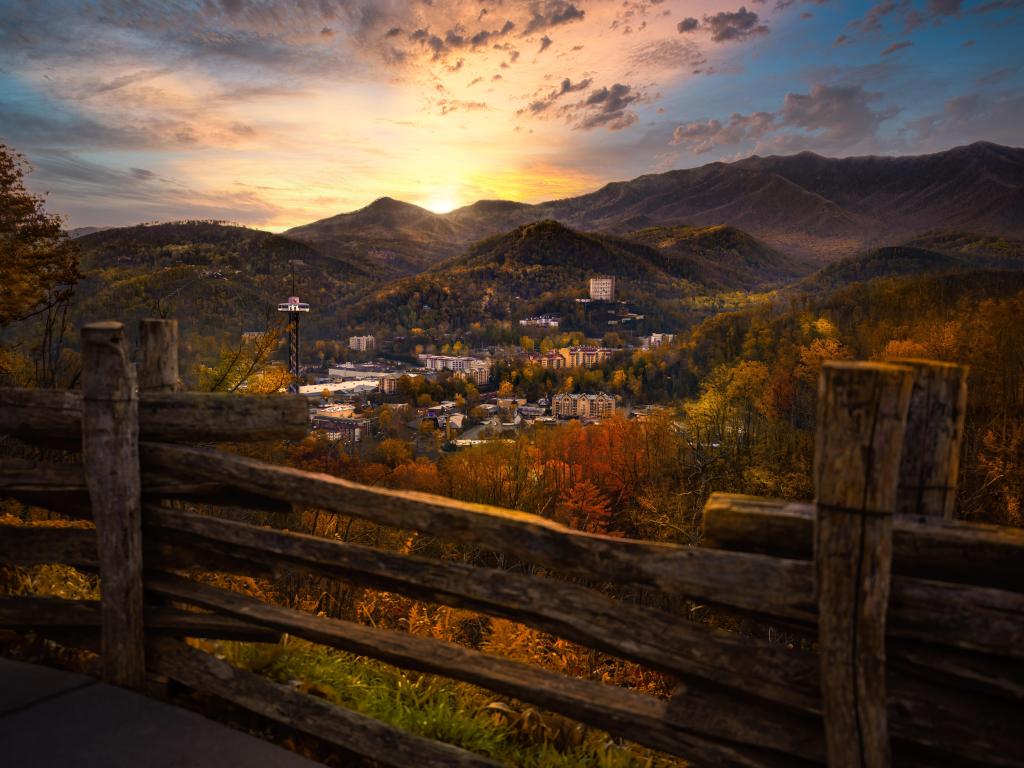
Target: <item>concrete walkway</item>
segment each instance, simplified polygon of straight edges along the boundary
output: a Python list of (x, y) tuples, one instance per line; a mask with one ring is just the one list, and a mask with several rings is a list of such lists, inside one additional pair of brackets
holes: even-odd
[(320, 765), (271, 744), (211, 721), (197, 714), (72, 673), (0, 658), (0, 765), (23, 768), (227, 768), (238, 765), (247, 768), (316, 768)]

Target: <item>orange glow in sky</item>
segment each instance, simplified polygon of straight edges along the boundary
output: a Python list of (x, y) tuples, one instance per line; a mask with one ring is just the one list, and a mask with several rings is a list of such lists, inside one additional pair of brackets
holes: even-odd
[(769, 3), (714, 0), (370, 0), (185, 0), (173, 3), (150, 0), (38, 0), (0, 4), (0, 139), (25, 154), (37, 169), (29, 180), (73, 226), (120, 224), (191, 217), (223, 219), (279, 230), (363, 206), (386, 195), (442, 212), (486, 198), (534, 202), (579, 194), (615, 180), (749, 154), (811, 150), (829, 154), (920, 151), (981, 138), (1012, 143), (1024, 112), (1019, 94), (1024, 67), (1007, 68), (1017, 18), (997, 4), (893, 3), (870, 9), (804, 0)]

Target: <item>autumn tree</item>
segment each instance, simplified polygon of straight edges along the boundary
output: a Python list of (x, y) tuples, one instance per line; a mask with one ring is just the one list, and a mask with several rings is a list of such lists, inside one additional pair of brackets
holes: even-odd
[(27, 191), (24, 185), (24, 175), (28, 165), (23, 157), (0, 143), (0, 327), (46, 311), (68, 301), (73, 286), (80, 277), (78, 248), (65, 232), (61, 217), (45, 212), (43, 199)]
[(611, 505), (595, 484), (588, 480), (583, 480), (566, 489), (556, 509), (556, 518), (574, 528), (591, 533), (608, 533), (612, 522)]
[(376, 457), (379, 462), (384, 464), (393, 469), (404, 463), (412, 461), (413, 457), (412, 448), (410, 444), (402, 440), (392, 438), (388, 438), (380, 442), (377, 448)]
[(228, 392), (247, 391), (253, 393), (273, 393), (291, 384), (292, 376), (284, 367), (271, 363), (271, 356), (279, 346), (282, 327), (280, 323), (269, 318), (266, 330), (253, 336), (241, 338), (235, 345), (223, 344), (217, 359), (212, 366), (198, 365), (195, 371), (199, 390), (211, 392)]

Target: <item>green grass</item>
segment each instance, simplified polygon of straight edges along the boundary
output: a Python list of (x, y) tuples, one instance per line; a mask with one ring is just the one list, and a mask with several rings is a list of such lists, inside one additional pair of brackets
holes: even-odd
[(662, 757), (633, 745), (616, 744), (606, 734), (470, 686), (434, 676), (404, 671), (376, 661), (289, 638), (281, 645), (267, 645), (226, 642), (217, 644), (216, 651), (237, 667), (248, 669), (415, 734), (449, 743), (508, 764), (528, 768), (568, 768), (578, 766), (597, 768), (653, 768), (657, 766), (678, 766), (681, 762)]

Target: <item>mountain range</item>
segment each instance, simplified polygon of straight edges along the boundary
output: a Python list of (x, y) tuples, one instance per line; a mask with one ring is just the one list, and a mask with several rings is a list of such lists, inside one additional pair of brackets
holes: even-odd
[(828, 158), (808, 152), (789, 156), (751, 157), (731, 163), (718, 162), (691, 169), (675, 170), (610, 184), (586, 195), (533, 205), (504, 201), (480, 201), (442, 215), (390, 198), (382, 198), (364, 208), (297, 227), (284, 233), (323, 249), (376, 261), (388, 272), (411, 274), (465, 249), (469, 244), (537, 220), (552, 219), (579, 230), (621, 234), (652, 227), (729, 225), (743, 230), (795, 259), (822, 264), (877, 246), (904, 241), (927, 231), (945, 229), (1024, 237), (1024, 149), (982, 142), (922, 156)]
[(618, 276), (621, 295), (668, 331), (685, 326), (705, 297), (772, 290), (820, 293), (870, 279), (991, 269), (1021, 269), (1024, 264), (1024, 150), (978, 144), (922, 157), (829, 159), (807, 153), (786, 157), (760, 157), (647, 176), (608, 185), (588, 195), (536, 205), (484, 200), (442, 215), (387, 197), (362, 208), (277, 234), (214, 222), (182, 222), (77, 232), (85, 278), (78, 289), (80, 317), (100, 316), (116, 305), (121, 316), (169, 311), (194, 327), (232, 333), (265, 325), (267, 312), (290, 291), (293, 274), (297, 292), (317, 308), (305, 326), (319, 338), (335, 338), (346, 329), (459, 328), (481, 321), (514, 319), (528, 313), (554, 311), (573, 316), (590, 275), (600, 272)]

